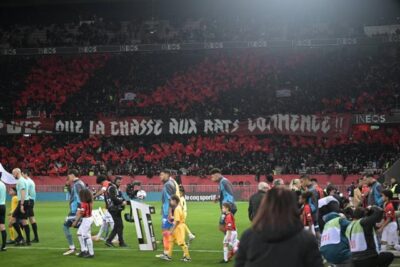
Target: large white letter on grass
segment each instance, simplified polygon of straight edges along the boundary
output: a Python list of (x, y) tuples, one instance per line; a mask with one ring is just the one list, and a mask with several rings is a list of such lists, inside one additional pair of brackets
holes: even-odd
[(132, 218), (134, 222), (138, 240), (139, 244), (139, 250), (144, 251), (153, 251), (157, 249), (156, 241), (154, 231), (151, 214), (155, 214), (155, 210), (153, 206), (150, 206), (144, 203), (139, 202), (132, 200), (129, 202), (131, 203), (130, 207), (131, 207)]

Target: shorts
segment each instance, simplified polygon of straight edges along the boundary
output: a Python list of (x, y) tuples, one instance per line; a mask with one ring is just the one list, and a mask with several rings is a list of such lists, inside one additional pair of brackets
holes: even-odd
[(168, 230), (172, 228), (173, 226), (173, 222), (169, 221), (168, 219), (168, 215), (163, 215), (162, 218), (162, 229), (164, 230)]
[(6, 208), (6, 206), (4, 205), (0, 205), (0, 224), (5, 224)]
[(387, 225), (386, 225), (384, 229), (383, 229), (381, 241), (387, 242), (388, 245), (395, 245), (399, 243), (398, 239), (397, 228), (397, 223), (395, 222), (391, 222)]
[(93, 222), (93, 217), (84, 217), (86, 218), (82, 218), (81, 223), (77, 232), (78, 235), (86, 237), (91, 237), (91, 226)]
[[(76, 215), (71, 213), (69, 213), (64, 222), (64, 226), (68, 227), (72, 227), (73, 222), (75, 221)], [(82, 219), (80, 219), (77, 224), (74, 228), (79, 228), (82, 221)]]
[(24, 201), (23, 207), (24, 206), (25, 213), (22, 213), (20, 207), (21, 203), (22, 202), (18, 201), (18, 204), (13, 213), (12, 216), (14, 218), (17, 220), (26, 220), (28, 218), (27, 215), (27, 210), (29, 209), (28, 205), (29, 207), (28, 201)]
[(26, 213), (28, 218), (33, 217), (34, 217), (34, 200), (29, 200), (28, 203), (28, 205), (26, 209)]
[(185, 224), (181, 223), (180, 223), (175, 229), (171, 237), (171, 241), (177, 243), (178, 245), (182, 245), (185, 244)]
[(225, 234), (224, 241), (223, 239), (223, 244), (229, 244), (227, 245), (231, 247), (235, 247), (235, 246), (238, 240), (237, 238), (238, 234), (237, 236), (237, 231), (231, 231), (231, 236), (229, 240), (228, 238), (228, 234)]

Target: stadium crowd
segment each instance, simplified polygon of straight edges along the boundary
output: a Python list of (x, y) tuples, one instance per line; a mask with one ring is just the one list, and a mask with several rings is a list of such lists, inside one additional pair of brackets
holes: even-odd
[(372, 131), (364, 131), (354, 130), (350, 138), (346, 137), (334, 139), (292, 136), (288, 137), (225, 136), (161, 137), (149, 137), (140, 139), (125, 137), (91, 137), (87, 139), (81, 137), (53, 136), (10, 137), (2, 139), (0, 149), (0, 160), (6, 168), (18, 164), (25, 168), (30, 168), (35, 175), (64, 175), (69, 168), (74, 167), (87, 174), (99, 174), (107, 170), (115, 174), (146, 175), (151, 176), (164, 166), (169, 166), (178, 170), (183, 174), (205, 176), (210, 166), (220, 167), (226, 174), (257, 174), (262, 175), (277, 172), (283, 174), (295, 174), (300, 172), (338, 174), (357, 174), (366, 170), (379, 174), (394, 162), (399, 152), (400, 130), (395, 128)]
[[(357, 51), (349, 50), (332, 51), (292, 52), (281, 55), (258, 50), (234, 52), (203, 53), (116, 55), (100, 54), (77, 57), (46, 56), (36, 60), (29, 58), (3, 59), (5, 70), (12, 70), (25, 63), (31, 64), (31, 69), (24, 67), (24, 83), (10, 71), (5, 71), (2, 81), (10, 95), (0, 100), (5, 119), (22, 118), (36, 114), (46, 117), (96, 119), (101, 117), (148, 116), (155, 118), (191, 118), (197, 121), (206, 118), (234, 118), (243, 119), (279, 113), (288, 114), (389, 113), (398, 107), (397, 103), (400, 65), (394, 48), (380, 53), (374, 50)], [(279, 136), (272, 134), (265, 136), (183, 136), (177, 137), (165, 135), (155, 138), (118, 138), (57, 135), (53, 136), (9, 137), (2, 138), (0, 159), (4, 166), (14, 166), (16, 162), (40, 175), (62, 175), (71, 167), (76, 167), (83, 173), (97, 174), (106, 169), (116, 174), (145, 174), (150, 176), (163, 166), (172, 166), (184, 173), (194, 175), (204, 175), (210, 165), (224, 169), (224, 173), (247, 174), (266, 174), (274, 171), (285, 174), (304, 172), (354, 174), (367, 169), (379, 173), (390, 165), (398, 154), (399, 128), (392, 126), (383, 126), (378, 130), (371, 130), (369, 125), (353, 126), (348, 135), (327, 138), (317, 137)], [(215, 164), (216, 158), (224, 158)]]
[[(68, 57), (50, 56), (39, 59), (25, 74), (25, 84), (13, 84), (8, 77), (4, 76), (5, 85), (11, 85), (6, 89), (13, 93), (15, 105), (10, 105), (9, 98), (2, 99), (0, 106), (4, 107), (4, 113), (12, 117), (25, 117), (28, 112), (40, 112), (48, 117), (66, 114), (70, 117), (125, 116), (181, 117), (192, 118), (225, 117), (245, 118), (280, 113), (314, 114), (329, 113), (390, 113), (392, 109), (398, 108), (398, 90), (400, 65), (396, 56), (391, 54), (394, 50), (389, 49), (385, 54), (374, 51), (356, 52), (350, 50), (325, 52), (297, 52), (279, 56), (263, 51), (250, 51), (214, 53), (166, 54), (112, 55), (103, 54), (80, 57)], [(24, 58), (5, 61), (5, 68), (23, 64)]]

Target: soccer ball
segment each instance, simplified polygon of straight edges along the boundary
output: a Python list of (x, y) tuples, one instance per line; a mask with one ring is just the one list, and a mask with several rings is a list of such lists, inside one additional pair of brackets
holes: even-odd
[(137, 193), (136, 197), (138, 197), (136, 198), (142, 200), (146, 198), (147, 194), (144, 190), (139, 190)]

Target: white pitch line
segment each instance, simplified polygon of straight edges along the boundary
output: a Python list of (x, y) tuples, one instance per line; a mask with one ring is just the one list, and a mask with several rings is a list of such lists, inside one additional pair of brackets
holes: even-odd
[[(28, 247), (24, 246), (25, 247), (17, 247), (13, 246), (13, 247), (8, 246), (7, 249), (13, 249), (32, 250), (56, 250), (65, 251), (69, 249), (67, 248), (45, 247), (36, 247), (32, 246)], [(138, 249), (116, 248), (96, 248), (93, 250), (98, 251), (141, 251)], [(220, 253), (223, 251), (217, 250), (191, 250), (189, 249), (190, 252), (209, 253)], [(162, 252), (162, 250), (155, 250), (157, 251), (152, 251), (155, 252)], [(178, 252), (182, 250), (175, 250), (174, 251)], [(145, 252), (153, 252), (151, 251), (142, 251)]]

